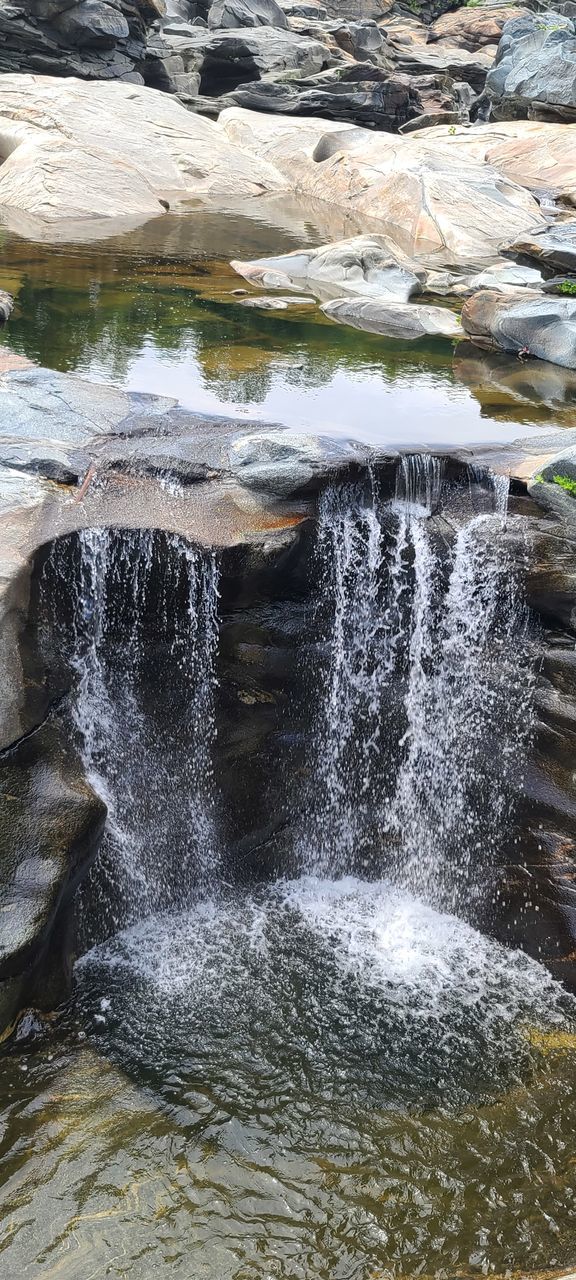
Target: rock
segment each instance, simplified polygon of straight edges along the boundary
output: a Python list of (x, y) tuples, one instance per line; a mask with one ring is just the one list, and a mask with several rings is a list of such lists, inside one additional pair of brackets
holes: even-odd
[(512, 5), (483, 5), (476, 7), (464, 6), (441, 16), (428, 28), (428, 41), (433, 42), (440, 41), (472, 51), (498, 46), (504, 25), (512, 19), (524, 16), (528, 10)]
[(482, 272), (470, 278), (467, 282), (467, 290), (473, 291), (484, 288), (495, 289), (501, 292), (515, 291), (522, 287), (533, 289), (541, 287), (542, 281), (542, 275), (539, 269), (509, 264), (503, 261), (487, 268)]
[(560, 223), (529, 235), (520, 237), (503, 251), (507, 256), (534, 259), (553, 270), (567, 271), (576, 275), (576, 221), (564, 223)]
[(163, 40), (169, 39), (172, 52), (187, 61), (196, 58), (201, 74), (202, 92), (211, 95), (234, 89), (239, 84), (266, 75), (273, 76), (289, 71), (297, 71), (301, 77), (320, 72), (330, 59), (328, 51), (318, 40), (273, 27), (256, 26), (252, 28), (208, 32), (191, 28), (189, 34), (181, 36), (164, 29)]
[[(545, 228), (545, 222), (538, 205), (529, 192), (507, 179), (494, 167), (472, 154), (445, 130), (435, 130), (399, 137), (360, 130), (346, 130), (342, 137), (332, 129), (328, 138), (320, 122), (305, 120), (274, 118), (232, 108), (222, 113), (217, 124), (232, 141), (275, 164), (296, 193), (331, 203), (379, 234), (383, 234), (393, 252), (434, 269), (481, 269), (498, 259), (500, 246), (524, 234)], [(469, 133), (480, 136), (475, 145), (482, 147), (482, 127)]]
[(411, 76), (422, 74), (443, 74), (467, 83), (478, 93), (484, 89), (487, 74), (492, 64), (493, 58), (491, 52), (483, 50), (472, 52), (457, 46), (438, 44), (413, 44), (404, 49), (398, 48), (395, 55), (395, 63), (399, 71)]
[(325, 21), (328, 17), (326, 8), (315, 0), (282, 0), (282, 7), (287, 18), (298, 18), (311, 19), (317, 21)]
[(244, 297), (237, 304), (249, 308), (268, 310), (286, 310), (292, 307), (310, 306), (314, 304), (314, 299), (306, 296), (278, 297), (272, 296), (260, 296), (256, 297)]
[(576, 368), (576, 298), (559, 298), (525, 290), (512, 294), (504, 294), (491, 290), (481, 290), (466, 301), (462, 313), (462, 324), (472, 340), (481, 344), (496, 345), (508, 351), (522, 352), (567, 368)]
[(338, 299), (324, 304), (321, 309), (331, 319), (365, 331), (403, 340), (416, 340), (427, 336), (453, 338), (462, 337), (463, 331), (455, 316), (448, 309), (420, 304), (390, 303), (386, 297), (365, 299)]
[(515, 121), (477, 126), (473, 129), (457, 126), (451, 132), (445, 128), (432, 129), (425, 140), (436, 145), (442, 141), (454, 155), (460, 154), (465, 163), (472, 160), (489, 164), (512, 181), (534, 192), (547, 194), (570, 203), (576, 203), (576, 175), (571, 149), (576, 146), (576, 126), (525, 121)]
[(576, 276), (555, 276), (543, 282), (542, 287), (544, 293), (549, 293), (561, 296), (576, 296)]
[(27, 6), (3, 3), (0, 7), (0, 72), (24, 71), (65, 76), (77, 76), (83, 79), (120, 79), (141, 84), (148, 27), (164, 12), (163, 0), (142, 0), (141, 4), (130, 0), (50, 0), (28, 0)]
[(0, 77), (0, 128), (7, 158), (0, 169), (0, 205), (34, 216), (40, 223), (59, 223), (65, 218), (82, 223), (100, 218), (128, 219), (133, 226), (193, 198), (206, 201), (225, 198), (233, 182), (236, 196), (283, 190), (287, 184), (270, 165), (244, 153), (210, 122), (188, 112), (177, 101), (148, 88), (118, 84), (82, 83), (74, 80), (8, 75)]
[(304, 489), (315, 480), (362, 461), (366, 452), (353, 441), (333, 439), (285, 430), (268, 433), (264, 429), (252, 435), (245, 435), (231, 445), (229, 463), (232, 473), (247, 487), (287, 497)]
[(341, 68), (330, 69), (314, 77), (300, 78), (297, 83), (275, 83), (268, 81), (245, 83), (227, 95), (228, 101), (246, 109), (286, 115), (313, 117), (327, 117), (332, 120), (356, 123), (394, 132), (406, 121), (419, 113), (421, 106), (416, 90), (405, 77), (391, 75), (369, 64), (355, 64)]
[(570, 121), (576, 120), (576, 31), (573, 23), (559, 13), (550, 12), (529, 14), (513, 19), (505, 25), (493, 68), (487, 77), (486, 88), (491, 100), (493, 118), (505, 120), (528, 116), (533, 119), (556, 119)]
[(300, 251), (274, 258), (246, 262), (232, 261), (231, 266), (249, 282), (263, 287), (292, 288), (307, 287), (316, 297), (328, 299), (345, 295), (378, 297), (398, 301), (406, 301), (416, 293), (421, 292), (425, 273), (411, 270), (393, 257), (386, 243), (381, 237), (357, 237), (312, 249)]
[(246, 28), (262, 26), (270, 26), (284, 29), (288, 29), (288, 20), (285, 12), (275, 0), (213, 0), (208, 15), (208, 26), (210, 30), (237, 28)]
[(447, 110), (441, 110), (435, 113), (421, 114), (399, 127), (399, 134), (405, 134), (414, 132), (443, 124), (454, 124), (460, 121), (460, 112), (456, 109), (451, 109)]
[(358, 62), (362, 62), (371, 60), (378, 61), (378, 57), (384, 46), (384, 40), (381, 32), (375, 21), (362, 20), (364, 21), (350, 22), (333, 28), (332, 33), (338, 46)]
[(5, 324), (8, 320), (13, 308), (13, 299), (11, 295), (4, 291), (0, 290), (0, 325)]
[(66, 8), (53, 19), (53, 25), (65, 45), (72, 45), (81, 48), (88, 46), (101, 46), (105, 48), (111, 48), (129, 36), (129, 27), (126, 18), (114, 7), (99, 0), (83, 0), (70, 8)]

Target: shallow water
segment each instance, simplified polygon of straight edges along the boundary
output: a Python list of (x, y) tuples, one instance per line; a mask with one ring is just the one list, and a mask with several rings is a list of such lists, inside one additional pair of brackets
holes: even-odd
[(229, 268), (229, 260), (285, 251), (322, 240), (321, 229), (302, 220), (293, 231), (248, 218), (195, 216), (160, 219), (137, 231), (93, 245), (35, 245), (4, 232), (0, 262), (0, 285), (16, 295), (16, 310), (0, 341), (43, 365), (136, 390), (173, 395), (193, 411), (226, 412), (382, 442), (417, 446), (504, 443), (556, 426), (576, 424), (576, 376), (568, 370), (481, 352), (466, 345), (437, 340), (403, 344), (334, 324), (314, 306), (298, 305), (279, 312), (247, 308), (235, 290), (257, 293)]
[(574, 1257), (576, 1218), (571, 1110), (576, 1100), (576, 1042), (573, 1003), (533, 960), (488, 941), (469, 926), (378, 883), (304, 879), (255, 890), (225, 891), (179, 915), (152, 918), (88, 953), (77, 967), (76, 1025), (87, 1038), (79, 1042), (72, 1027), (59, 1045), (7, 1064), (0, 1204), (7, 1275), (177, 1277), (228, 1280), (324, 1280), (415, 1275), (466, 1276), (561, 1267)]

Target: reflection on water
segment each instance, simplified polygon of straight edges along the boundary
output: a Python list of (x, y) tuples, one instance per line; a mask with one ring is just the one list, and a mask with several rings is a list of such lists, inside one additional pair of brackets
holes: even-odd
[(41, 246), (7, 235), (0, 259), (0, 286), (16, 294), (16, 309), (2, 342), (45, 366), (142, 391), (172, 394), (192, 410), (212, 412), (224, 411), (321, 431), (342, 432), (373, 441), (430, 446), (509, 441), (552, 426), (576, 422), (574, 373), (546, 366), (475, 352), (470, 360), (466, 343), (457, 351), (454, 365), (452, 343), (434, 340), (403, 344), (333, 324), (315, 307), (297, 306), (277, 312), (245, 307), (238, 292), (246, 285), (228, 266), (229, 258), (256, 256), (318, 242), (320, 229), (301, 218), (294, 228), (211, 215), (210, 218), (165, 218), (129, 235), (90, 246)]
[(8, 1065), (1, 1226), (13, 1275), (39, 1274), (72, 1280), (93, 1275), (220, 1280), (346, 1280), (423, 1275), (447, 1278), (560, 1267), (573, 1260), (576, 1244), (575, 1173), (570, 1112), (576, 1101), (576, 1049), (571, 1002), (536, 963), (483, 938), (468, 926), (376, 883), (305, 879), (200, 903), (185, 915), (153, 918), (89, 953), (78, 967), (78, 1015), (91, 1046), (66, 1041), (51, 1062), (46, 1051)]

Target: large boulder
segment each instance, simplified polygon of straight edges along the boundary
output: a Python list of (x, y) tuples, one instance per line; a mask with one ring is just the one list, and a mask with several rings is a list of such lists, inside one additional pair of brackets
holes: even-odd
[(261, 259), (250, 262), (232, 261), (233, 268), (249, 282), (260, 287), (308, 289), (317, 297), (323, 299), (340, 298), (344, 295), (383, 298), (399, 302), (406, 302), (416, 293), (421, 292), (425, 271), (418, 272), (399, 262), (391, 253), (386, 241), (376, 236), (362, 236), (315, 248), (298, 251), (275, 258)]
[(270, 26), (284, 29), (288, 28), (288, 20), (284, 11), (275, 0), (213, 0), (208, 15), (208, 26), (210, 30), (237, 28), (246, 28), (262, 26)]
[(492, 103), (492, 114), (495, 119), (514, 119), (522, 116), (538, 119), (576, 120), (576, 29), (570, 19), (554, 12), (525, 15), (511, 20), (504, 28), (494, 66), (487, 77), (486, 88)]
[(283, 189), (288, 184), (270, 164), (247, 155), (210, 122), (185, 110), (178, 102), (149, 88), (113, 83), (83, 83), (70, 79), (8, 75), (0, 78), (0, 156), (5, 160), (0, 169), (0, 205), (52, 224), (65, 218), (80, 222), (100, 218), (129, 219), (134, 226), (194, 198), (208, 201), (215, 197), (221, 202), (230, 194), (250, 196)]
[(286, 72), (295, 72), (301, 77), (317, 74), (330, 62), (330, 53), (320, 41), (279, 27), (263, 26), (208, 31), (199, 27), (164, 24), (161, 37), (164, 53), (180, 59), (188, 73), (193, 67), (199, 74), (202, 93), (211, 96), (234, 89), (237, 85), (266, 76), (276, 77)]
[(385, 296), (380, 298), (342, 298), (325, 303), (321, 308), (325, 315), (338, 322), (372, 333), (403, 340), (418, 340), (429, 336), (453, 339), (463, 336), (463, 330), (454, 314), (446, 308), (420, 304), (392, 302)]
[(500, 246), (522, 234), (542, 229), (546, 225), (538, 204), (531, 194), (489, 164), (468, 153), (446, 129), (438, 139), (435, 129), (401, 138), (360, 129), (326, 132), (320, 121), (273, 118), (232, 108), (222, 113), (217, 124), (229, 138), (257, 156), (265, 156), (282, 172), (295, 192), (334, 204), (368, 228), (386, 236), (387, 241), (397, 252), (430, 267), (481, 268), (498, 259)]
[(481, 290), (466, 301), (462, 311), (462, 324), (472, 341), (537, 358), (572, 369), (576, 367), (576, 297), (563, 298), (524, 290), (511, 295), (491, 290)]

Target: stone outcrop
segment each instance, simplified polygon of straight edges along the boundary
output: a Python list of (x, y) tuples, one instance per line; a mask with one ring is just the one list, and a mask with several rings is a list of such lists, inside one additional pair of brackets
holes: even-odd
[(446, 308), (416, 303), (394, 303), (385, 298), (373, 298), (337, 299), (322, 305), (322, 311), (331, 319), (371, 333), (380, 334), (386, 337), (411, 341), (429, 336), (454, 339), (463, 336), (463, 330), (453, 313)]
[(241, 85), (220, 102), (223, 107), (234, 104), (247, 109), (283, 115), (324, 117), (330, 120), (343, 121), (395, 132), (408, 121), (419, 115), (423, 107), (416, 87), (407, 77), (390, 75), (369, 64), (356, 64), (326, 71), (317, 76), (299, 79), (297, 83), (278, 83), (266, 80)]
[(246, 28), (260, 26), (270, 26), (284, 29), (288, 28), (288, 20), (285, 12), (275, 0), (213, 0), (208, 13), (208, 26), (210, 30), (238, 28)]
[(492, 290), (480, 290), (465, 302), (462, 313), (462, 325), (475, 343), (499, 346), (505, 350), (539, 358), (571, 369), (576, 368), (576, 297), (557, 297), (527, 290), (506, 294)]
[(576, 220), (564, 223), (558, 223), (532, 235), (521, 237), (504, 250), (507, 256), (537, 260), (544, 267), (554, 271), (567, 271), (576, 277)]
[(494, 119), (513, 119), (524, 116), (534, 119), (576, 121), (576, 29), (570, 19), (552, 11), (543, 13), (529, 14), (511, 20), (504, 28), (494, 66), (487, 77), (486, 89), (491, 101)]
[(252, 196), (283, 189), (288, 183), (268, 164), (244, 153), (210, 122), (187, 112), (177, 101), (147, 88), (117, 83), (83, 83), (74, 80), (8, 75), (0, 78), (0, 154), (5, 159), (0, 169), (0, 205), (52, 224), (68, 219), (82, 223), (96, 218), (125, 219), (136, 225), (170, 208), (182, 207), (189, 199), (226, 202), (233, 181), (234, 194)]
[(508, 21), (525, 15), (527, 10), (521, 7), (510, 5), (489, 5), (483, 4), (477, 7), (463, 6), (445, 14), (432, 23), (427, 33), (429, 42), (444, 41), (473, 52), (485, 48), (495, 50), (500, 40), (504, 26)]
[(0, 5), (0, 71), (28, 71), (43, 74), (73, 76), (85, 79), (118, 79), (143, 84), (142, 70), (145, 59), (147, 29), (164, 11), (164, 0), (39, 0), (11, 0)]

